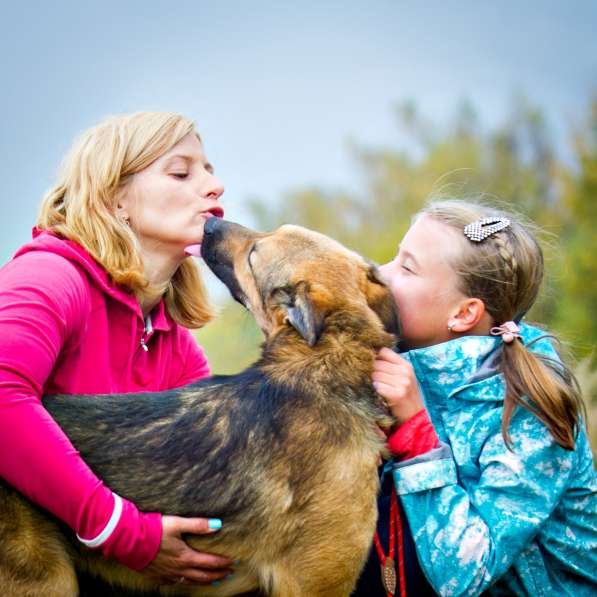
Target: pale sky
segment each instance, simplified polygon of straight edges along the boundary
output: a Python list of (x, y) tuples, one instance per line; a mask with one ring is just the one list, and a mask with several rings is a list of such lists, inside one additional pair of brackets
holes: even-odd
[(588, 1), (452, 1), (402, 2), (398, 0), (269, 2), (263, 1), (88, 1), (57, 0), (53, 2), (2, 3), (0, 44), (2, 71), (0, 160), (1, 180), (0, 260), (3, 264), (30, 235), (40, 198), (49, 186), (60, 161), (76, 135), (110, 114), (147, 109), (177, 111), (194, 119), (204, 139), (207, 154), (227, 188), (223, 199), (227, 218), (250, 223), (242, 205), (250, 196), (278, 202), (285, 191), (315, 184), (329, 188), (353, 188), (360, 183), (346, 147), (348, 140), (371, 146), (402, 144), (393, 114), (397, 102), (412, 98), (422, 112), (440, 124), (447, 122), (461, 99), (470, 98), (487, 127), (506, 119), (513, 95), (522, 93), (545, 110), (555, 137), (565, 146), (562, 131), (584, 115), (597, 89), (597, 3)]

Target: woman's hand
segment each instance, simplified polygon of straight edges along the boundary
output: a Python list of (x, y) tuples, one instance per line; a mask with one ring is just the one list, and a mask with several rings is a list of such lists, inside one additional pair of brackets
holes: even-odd
[(188, 518), (163, 515), (162, 520), (162, 538), (159, 552), (151, 564), (141, 572), (162, 584), (182, 583), (206, 585), (223, 578), (234, 572), (230, 567), (233, 562), (229, 559), (220, 555), (198, 552), (191, 548), (182, 538), (182, 534), (204, 534), (216, 532), (219, 528), (210, 528), (210, 519), (200, 518)]
[(402, 425), (421, 410), (424, 406), (412, 365), (398, 354), (388, 348), (382, 348), (374, 361), (372, 380), (377, 393), (384, 398), (398, 426)]

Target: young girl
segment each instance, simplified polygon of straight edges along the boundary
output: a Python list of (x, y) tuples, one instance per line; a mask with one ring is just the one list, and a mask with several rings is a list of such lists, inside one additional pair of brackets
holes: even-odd
[[(543, 274), (542, 252), (532, 235), (511, 216), (480, 205), (456, 201), (434, 202), (416, 216), (393, 261), (381, 267), (398, 304), (402, 328), (401, 355), (384, 348), (377, 357), (373, 378), (375, 387), (388, 404), (398, 423), (387, 441), (394, 456), (392, 467), (395, 489), (413, 538), (420, 566), (433, 589), (441, 595), (477, 595), (485, 591), (493, 595), (597, 595), (597, 481), (583, 418), (581, 399), (548, 334), (520, 321), (536, 299)], [(380, 560), (388, 559), (387, 546), (381, 546)]]

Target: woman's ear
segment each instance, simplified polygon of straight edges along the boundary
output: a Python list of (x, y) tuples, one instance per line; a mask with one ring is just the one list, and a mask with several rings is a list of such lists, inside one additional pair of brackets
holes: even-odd
[(468, 332), (474, 329), (483, 320), (486, 313), (484, 302), (480, 299), (476, 298), (468, 298), (463, 300), (458, 304), (457, 308), (450, 318), (448, 324), (448, 328), (451, 332), (458, 333)]
[(123, 219), (128, 219), (128, 213), (126, 208), (120, 203), (118, 203), (115, 209), (115, 214), (118, 218)]
[(120, 221), (129, 221), (130, 215), (131, 202), (133, 201), (133, 196), (131, 188), (133, 181), (131, 177), (126, 183), (122, 183), (116, 191), (113, 200), (114, 210), (114, 214)]

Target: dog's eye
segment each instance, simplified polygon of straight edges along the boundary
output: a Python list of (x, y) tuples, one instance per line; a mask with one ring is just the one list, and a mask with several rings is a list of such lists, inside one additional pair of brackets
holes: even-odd
[(256, 258), (256, 245), (253, 245), (250, 250), (248, 256), (248, 263), (250, 268), (254, 267), (254, 263)]
[(288, 286), (274, 288), (271, 292), (271, 297), (276, 303), (281, 304), (291, 305), (294, 300), (293, 293), (293, 287)]

